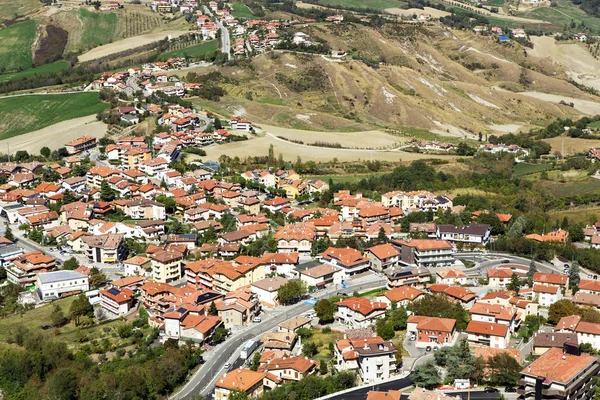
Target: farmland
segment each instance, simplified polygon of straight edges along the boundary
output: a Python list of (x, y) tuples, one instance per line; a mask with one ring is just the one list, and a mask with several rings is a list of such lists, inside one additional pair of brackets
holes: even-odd
[(540, 180), (540, 175), (536, 173), (527, 176), (526, 179), (534, 181), (534, 188), (540, 190), (544, 190), (557, 197), (580, 196), (589, 193), (600, 192), (600, 179), (596, 179), (587, 175), (587, 171), (573, 170), (567, 171), (549, 171), (547, 180)]
[(106, 108), (107, 104), (99, 102), (97, 93), (82, 93), (78, 94), (66, 94), (22, 96), (0, 99), (0, 139), (6, 139), (39, 129), (63, 121), (88, 115), (96, 114)]
[(42, 65), (38, 67), (28, 69), (18, 72), (4, 74), (0, 75), (0, 81), (7, 81), (22, 78), (24, 78), (38, 74), (44, 74), (53, 72), (57, 72), (68, 68), (68, 63), (65, 61), (58, 61), (56, 62)]
[(557, 7), (541, 7), (522, 15), (524, 17), (537, 19), (547, 21), (558, 26), (568, 26), (572, 21), (576, 21), (578, 23), (584, 22), (586, 26), (596, 31), (600, 28), (600, 18), (591, 16), (576, 6), (569, 0), (556, 0)]
[(251, 11), (244, 3), (238, 2), (233, 2), (232, 4), (231, 2), (232, 11), (231, 13), (233, 17), (238, 18), (243, 18), (250, 19), (254, 18), (254, 14)]
[(36, 32), (36, 20), (29, 20), (23, 22), (17, 23), (6, 28), (0, 30), (0, 67), (5, 71), (11, 72), (23, 69), (31, 68), (33, 62), (32, 55), (32, 47)]
[(115, 34), (117, 27), (117, 15), (113, 13), (95, 13), (82, 8), (80, 11), (80, 17), (84, 28), (82, 32), (80, 44), (81, 48), (88, 49), (111, 42)]
[(515, 165), (513, 169), (513, 174), (518, 177), (552, 169), (552, 165), (548, 164), (534, 164), (520, 163)]
[(0, 24), (4, 21), (13, 19), (19, 17), (25, 16), (37, 11), (42, 7), (42, 3), (37, 0), (0, 0)]
[(176, 57), (183, 57), (185, 56), (194, 58), (202, 55), (208, 52), (217, 51), (217, 41), (215, 40), (208, 41), (175, 50), (170, 51), (162, 53), (159, 58), (164, 60), (169, 58)]

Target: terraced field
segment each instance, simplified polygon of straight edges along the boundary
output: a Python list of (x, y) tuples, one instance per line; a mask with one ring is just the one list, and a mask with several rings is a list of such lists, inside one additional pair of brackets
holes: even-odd
[(16, 71), (23, 69), (31, 68), (33, 62), (32, 55), (32, 47), (36, 33), (36, 20), (30, 20), (14, 24), (6, 28), (0, 29), (0, 67), (2, 71), (9, 72)]

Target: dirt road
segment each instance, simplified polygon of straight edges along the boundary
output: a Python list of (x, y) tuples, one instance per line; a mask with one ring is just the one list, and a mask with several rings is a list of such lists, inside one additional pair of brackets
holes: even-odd
[(585, 48), (585, 44), (573, 43), (560, 43), (551, 37), (539, 37), (531, 36), (530, 39), (534, 45), (534, 49), (527, 49), (528, 55), (544, 58), (549, 57), (552, 61), (563, 65), (566, 69), (567, 74), (574, 80), (579, 83), (600, 90), (600, 61), (594, 58)]
[(134, 48), (148, 44), (168, 37), (173, 38), (190, 32), (188, 31), (166, 31), (160, 32), (146, 34), (128, 38), (97, 47), (79, 56), (78, 58), (80, 62), (84, 62), (96, 59), (115, 53)]
[(452, 13), (448, 12), (429, 7), (426, 7), (423, 9), (412, 8), (408, 9), (392, 8), (388, 8), (383, 10), (391, 14), (405, 16), (409, 16), (416, 15), (418, 16), (422, 14), (429, 14), (433, 18), (438, 18), (447, 16)]
[(584, 114), (593, 115), (600, 114), (600, 97), (598, 102), (587, 100), (583, 100), (575, 98), (558, 95), (536, 92), (532, 91), (530, 92), (519, 92), (519, 94), (553, 103), (558, 103), (562, 100), (568, 103), (573, 103), (575, 109)]
[(39, 154), (40, 149), (46, 146), (53, 150), (63, 147), (65, 143), (76, 138), (84, 135), (93, 136), (98, 138), (103, 136), (106, 132), (106, 124), (96, 120), (95, 115), (91, 115), (58, 123), (39, 130), (0, 141), (0, 148), (2, 152), (6, 151), (9, 144), (11, 153), (20, 150), (25, 150), (32, 154)]

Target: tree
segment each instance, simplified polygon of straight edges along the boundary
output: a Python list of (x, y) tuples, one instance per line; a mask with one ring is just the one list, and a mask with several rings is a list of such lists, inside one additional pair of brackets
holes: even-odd
[(176, 211), (177, 203), (174, 198), (166, 196), (167, 195), (160, 195), (156, 196), (155, 200), (161, 203), (165, 206), (165, 210), (167, 214), (171, 214)]
[(385, 322), (377, 325), (377, 335), (381, 337), (382, 339), (387, 340), (391, 340), (395, 335), (395, 333), (393, 325), (389, 322)]
[(535, 260), (532, 259), (529, 266), (529, 269), (527, 273), (527, 277), (528, 285), (529, 287), (533, 287), (533, 277), (537, 270), (535, 263)]
[(96, 288), (100, 286), (102, 284), (107, 281), (107, 277), (105, 273), (99, 269), (95, 267), (94, 267), (90, 270), (89, 281), (90, 287)]
[(221, 327), (218, 327), (214, 332), (212, 336), (212, 340), (216, 343), (220, 343), (220, 342), (224, 341), (229, 334), (229, 330), (225, 328)]
[(260, 361), (262, 354), (258, 351), (254, 353), (249, 369), (253, 371), (257, 371), (257, 370), (260, 365)]
[(101, 184), (100, 191), (100, 199), (103, 201), (108, 202), (113, 201), (116, 197), (116, 192), (111, 188), (106, 180), (103, 180)]
[(573, 294), (577, 292), (580, 281), (580, 270), (579, 265), (577, 262), (573, 262), (570, 269), (569, 274), (569, 286), (573, 292)]
[(245, 391), (239, 390), (232, 390), (229, 394), (227, 398), (227, 400), (251, 400), (251, 398)]
[(311, 329), (311, 328), (304, 327), (297, 329), (296, 333), (299, 338), (304, 339), (310, 338), (313, 334), (313, 332)]
[(380, 244), (384, 244), (389, 242), (388, 236), (386, 234), (385, 229), (381, 226), (378, 233), (377, 242)]
[(554, 325), (556, 325), (560, 320), (563, 317), (572, 315), (576, 313), (576, 308), (574, 304), (571, 300), (565, 299), (561, 299), (550, 306), (548, 313), (548, 322)]
[(7, 224), (5, 232), (4, 237), (12, 242), (14, 242), (15, 239), (11, 229)]
[(215, 117), (213, 125), (216, 130), (221, 129), (222, 129), (222, 124), (219, 118), (217, 117)]
[(427, 389), (432, 389), (442, 384), (442, 380), (438, 370), (435, 365), (432, 361), (428, 361), (415, 367), (411, 375), (411, 379), (416, 386), (423, 387)]
[(495, 355), (488, 360), (488, 369), (489, 373), (488, 378), (489, 382), (493, 385), (500, 386), (515, 386), (517, 381), (520, 376), (521, 367), (518, 361), (513, 356), (506, 352), (502, 352)]
[(518, 293), (521, 286), (521, 282), (517, 274), (513, 273), (510, 281), (507, 285), (506, 288), (515, 292)]
[(75, 299), (72, 303), (69, 311), (71, 315), (75, 320), (75, 325), (79, 326), (81, 317), (88, 316), (93, 317), (93, 307), (90, 303), (89, 300), (85, 294), (81, 294), (75, 298)]
[(216, 305), (214, 301), (212, 301), (209, 307), (208, 314), (212, 316), (216, 316), (218, 315), (218, 311)]
[(68, 322), (68, 320), (64, 315), (61, 308), (57, 305), (59, 304), (54, 304), (54, 308), (51, 314), (52, 327), (60, 327), (64, 325)]
[(315, 309), (316, 315), (319, 319), (320, 323), (325, 323), (330, 322), (334, 320), (334, 310), (332, 304), (327, 299), (323, 299), (316, 302)]
[(79, 263), (77, 259), (74, 257), (72, 257), (70, 258), (64, 262), (63, 269), (66, 270), (74, 270), (78, 268), (79, 267)]
[(321, 375), (326, 375), (328, 372), (328, 363), (326, 360), (322, 360), (320, 363), (319, 367), (319, 371)]
[(302, 354), (308, 357), (311, 357), (318, 353), (318, 347), (316, 343), (312, 342), (305, 342), (302, 348)]
[(51, 154), (51, 150), (46, 146), (45, 146), (40, 149), (40, 153), (43, 157), (47, 159), (49, 158)]
[(78, 383), (79, 379), (76, 372), (70, 368), (60, 368), (48, 378), (48, 398), (53, 399), (68, 400), (77, 398), (76, 394), (77, 394)]
[(584, 240), (585, 238), (584, 230), (582, 225), (578, 223), (573, 225), (572, 225), (567, 229), (569, 233), (569, 239), (573, 242), (580, 242)]
[(302, 281), (294, 280), (286, 283), (279, 288), (278, 293), (278, 298), (280, 303), (284, 305), (291, 304), (295, 303), (300, 297), (306, 293), (306, 284)]
[(237, 230), (237, 223), (234, 216), (233, 215), (229, 213), (225, 213), (221, 218), (219, 222), (221, 223), (222, 227), (222, 232), (232, 232)]

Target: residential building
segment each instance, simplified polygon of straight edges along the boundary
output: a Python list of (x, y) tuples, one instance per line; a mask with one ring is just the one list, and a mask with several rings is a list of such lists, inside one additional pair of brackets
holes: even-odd
[(509, 327), (510, 333), (514, 334), (520, 326), (521, 320), (516, 308), (497, 304), (490, 304), (482, 302), (475, 302), (470, 309), (471, 316), (471, 320), (477, 321), (497, 323), (506, 325)]
[(391, 289), (392, 288), (406, 285), (418, 287), (424, 287), (426, 283), (430, 282), (431, 278), (430, 272), (426, 268), (396, 267), (392, 267), (385, 270), (384, 271), (387, 283), (387, 287)]
[(345, 273), (342, 268), (327, 264), (320, 264), (300, 271), (300, 280), (306, 282), (308, 287), (315, 286), (313, 287), (321, 288), (329, 284), (340, 284), (345, 278)]
[(491, 226), (486, 224), (472, 224), (459, 227), (448, 224), (444, 224), (440, 225), (437, 225), (437, 239), (447, 240), (453, 242), (460, 242), (478, 245), (483, 245), (487, 243), (490, 237), (491, 231)]
[(288, 282), (289, 280), (285, 278), (276, 276), (278, 277), (266, 278), (258, 281), (251, 284), (251, 288), (252, 292), (256, 294), (260, 302), (264, 304), (265, 303), (269, 305), (278, 305), (278, 291), (280, 287)]
[(533, 291), (539, 305), (545, 307), (549, 307), (563, 297), (561, 287), (557, 286), (553, 286), (535, 283), (533, 285)]
[(311, 319), (301, 316), (295, 316), (283, 322), (278, 325), (278, 332), (282, 332), (295, 333), (298, 329), (303, 328), (311, 328)]
[(258, 398), (264, 393), (264, 385), (263, 381), (267, 375), (261, 372), (257, 372), (242, 368), (238, 368), (228, 372), (223, 376), (218, 379), (215, 385), (215, 392), (214, 396), (215, 400), (227, 400), (230, 394), (234, 391), (242, 391), (252, 398)]
[(96, 147), (96, 138), (91, 136), (83, 136), (68, 142), (64, 144), (66, 149), (67, 149), (68, 153), (72, 155), (75, 154), (92, 149)]
[(454, 264), (455, 260), (453, 256), (454, 252), (454, 248), (451, 243), (445, 240), (427, 239), (413, 239), (409, 241), (397, 240), (392, 241), (393, 246), (400, 250), (400, 263), (407, 266), (426, 267), (450, 266)]
[(521, 376), (518, 382), (518, 392), (521, 398), (526, 399), (545, 400), (592, 399), (594, 395), (593, 383), (592, 379), (600, 372), (600, 365), (597, 357), (581, 352), (577, 345), (565, 344), (564, 348), (553, 348), (549, 350), (521, 371)]
[(365, 328), (371, 326), (377, 318), (381, 318), (385, 316), (386, 304), (382, 302), (375, 302), (366, 298), (350, 297), (337, 303), (338, 309), (335, 316), (336, 320), (349, 326), (352, 328)]
[(320, 253), (318, 257), (322, 262), (341, 268), (344, 274), (344, 279), (350, 278), (349, 277), (368, 270), (369, 266), (369, 259), (365, 258), (358, 250), (351, 248), (341, 248), (329, 247), (325, 252)]
[(275, 234), (275, 239), (277, 242), (278, 253), (290, 253), (295, 252), (304, 257), (310, 256), (313, 242), (316, 237), (316, 229), (314, 225), (310, 223), (297, 223), (293, 224), (288, 224), (278, 228)]
[(191, 312), (186, 307), (182, 307), (172, 308), (164, 313), (164, 338), (179, 339), (188, 341), (192, 341), (200, 343), (204, 343), (222, 323), (220, 317), (203, 315), (195, 312)]
[(20, 254), (15, 257), (11, 257), (12, 261), (5, 265), (8, 281), (14, 284), (25, 286), (31, 285), (36, 282), (36, 276), (40, 273), (52, 271), (56, 268), (56, 260), (52, 257), (46, 255), (40, 252), (35, 251), (35, 252), (24, 253)]
[(184, 254), (178, 251), (170, 251), (162, 250), (164, 251), (159, 251), (150, 255), (152, 266), (152, 277), (155, 282), (167, 283), (178, 280), (182, 278), (182, 262)]
[(107, 263), (115, 263), (123, 260), (125, 253), (125, 249), (123, 240), (124, 236), (123, 234), (109, 234), (84, 236), (82, 238), (84, 245), (84, 251), (87, 257), (90, 262)]
[(466, 285), (468, 282), (468, 278), (466, 274), (462, 271), (458, 269), (450, 269), (444, 270), (436, 271), (436, 282), (439, 283), (453, 285)]
[(416, 336), (416, 347), (422, 348), (433, 345), (444, 346), (449, 346), (454, 345), (457, 337), (456, 332), (456, 320), (452, 319), (422, 316), (410, 315), (407, 320), (407, 332)]
[(266, 363), (259, 366), (258, 372), (269, 373), (274, 375), (282, 381), (298, 381), (308, 376), (317, 372), (319, 368), (319, 362), (302, 356), (286, 357), (284, 357), (271, 359)]
[(380, 272), (387, 268), (395, 266), (398, 264), (400, 257), (400, 253), (392, 244), (388, 243), (370, 247), (365, 250), (365, 255), (369, 260), (371, 270), (372, 269)]
[(128, 314), (133, 306), (134, 300), (134, 292), (127, 288), (121, 288), (111, 287), (111, 288), (100, 291), (101, 304), (102, 308), (110, 312), (119, 316)]
[(406, 307), (409, 303), (414, 301), (420, 298), (424, 295), (424, 292), (411, 286), (403, 285), (392, 289), (376, 297), (376, 301), (385, 303), (389, 309), (393, 303)]
[(353, 339), (346, 339), (337, 340), (335, 346), (335, 368), (339, 371), (357, 371), (362, 381), (366, 383), (370, 383), (388, 379), (396, 370), (396, 349), (394, 345), (391, 341), (386, 341), (378, 336), (373, 337), (364, 337)]
[(509, 326), (505, 324), (486, 322), (474, 320), (471, 320), (468, 325), (466, 331), (468, 335), (468, 340), (473, 344), (487, 346), (498, 349), (505, 349), (508, 347), (510, 336)]
[(85, 292), (89, 290), (89, 278), (87, 275), (74, 271), (60, 270), (62, 271), (44, 272), (37, 274), (35, 286), (40, 299), (46, 301), (81, 293)]
[(566, 343), (569, 343), (577, 345), (578, 343), (577, 335), (572, 332), (545, 332), (539, 331), (534, 333), (533, 340), (533, 348), (532, 353), (539, 356), (545, 353), (552, 348), (558, 348), (562, 349)]

